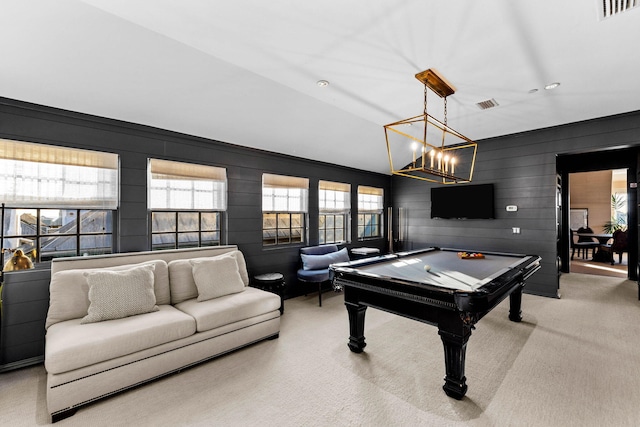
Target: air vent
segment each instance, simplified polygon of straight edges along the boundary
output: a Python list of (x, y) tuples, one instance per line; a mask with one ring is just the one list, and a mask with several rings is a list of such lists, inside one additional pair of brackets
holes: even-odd
[(630, 10), (639, 6), (640, 6), (640, 0), (598, 0), (600, 11), (599, 18), (600, 20), (608, 18)]
[(476, 105), (482, 110), (484, 110), (495, 107), (499, 105), (496, 100), (492, 98), (492, 99), (487, 100), (480, 102), (479, 101)]

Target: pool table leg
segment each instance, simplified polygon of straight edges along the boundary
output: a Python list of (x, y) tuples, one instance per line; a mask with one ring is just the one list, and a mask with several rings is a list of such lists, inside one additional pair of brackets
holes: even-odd
[(465, 371), (466, 346), (471, 333), (471, 325), (462, 325), (460, 330), (456, 332), (451, 332), (439, 327), (439, 334), (442, 340), (444, 348), (446, 374), (443, 389), (447, 395), (458, 400), (463, 398), (467, 390)]
[(364, 335), (364, 323), (367, 306), (355, 303), (345, 302), (348, 313), (350, 329), (350, 336), (348, 346), (351, 351), (357, 353), (361, 353), (366, 345)]
[(520, 322), (522, 319), (521, 305), (522, 297), (522, 293), (524, 286), (524, 282), (515, 290), (510, 294), (510, 306), (509, 319), (514, 322)]

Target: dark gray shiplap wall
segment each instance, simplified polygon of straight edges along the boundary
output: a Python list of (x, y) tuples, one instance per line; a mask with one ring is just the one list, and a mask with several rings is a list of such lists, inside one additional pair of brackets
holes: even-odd
[(34, 270), (10, 272), (4, 275), (2, 289), (2, 315), (0, 325), (0, 372), (6, 366), (20, 367), (27, 360), (32, 363), (42, 361), (44, 353), (45, 323), (49, 302), (49, 293), (50, 271), (46, 269), (34, 269)]
[[(556, 155), (638, 146), (640, 142), (640, 112), (631, 113), (480, 141), (473, 184), (494, 183), (496, 192), (496, 220), (430, 220), (430, 184), (413, 179), (386, 176), (267, 152), (141, 126), (0, 98), (0, 137), (114, 152), (120, 155), (122, 180), (121, 207), (119, 212), (117, 250), (121, 252), (146, 250), (149, 246), (146, 200), (146, 164), (148, 156), (227, 167), (229, 183), (228, 243), (238, 245), (247, 257), (251, 275), (280, 270), (286, 275), (288, 296), (300, 294), (294, 275), (298, 262), (298, 247), (271, 250), (261, 248), (261, 174), (265, 172), (308, 177), (310, 181), (310, 212), (317, 210), (317, 182), (321, 179), (352, 183), (353, 206), (357, 206), (355, 190), (359, 184), (385, 188), (386, 199), (396, 208), (407, 207), (409, 225), (405, 248), (429, 245), (476, 248), (486, 250), (535, 253), (543, 257), (543, 268), (527, 285), (530, 292), (553, 296), (557, 294), (556, 169)], [(310, 215), (309, 244), (317, 244), (317, 216)], [(385, 239), (365, 243), (385, 250)], [(505, 212), (505, 205), (518, 205), (518, 212)], [(355, 220), (352, 229), (352, 246), (360, 245), (355, 238)], [(521, 235), (511, 234), (512, 227), (520, 227)]]
[[(430, 187), (435, 185), (411, 178), (393, 177), (392, 184), (394, 215), (397, 216), (398, 208), (405, 208), (407, 219), (407, 236), (404, 243), (395, 245), (403, 249), (431, 246), (466, 248), (477, 250), (514, 252), (535, 254), (542, 257), (542, 269), (528, 281), (526, 292), (553, 297), (558, 295), (556, 192), (557, 167), (556, 162), (557, 155), (603, 150), (616, 150), (640, 145), (640, 112), (625, 114), (480, 141), (474, 177), (472, 184), (494, 183), (496, 220), (443, 220), (430, 218)], [(506, 212), (506, 205), (518, 205), (518, 212)], [(519, 227), (522, 234), (512, 234), (512, 227)]]
[(309, 200), (310, 204), (309, 245), (318, 244), (317, 189), (319, 179), (352, 184), (352, 241), (349, 247), (362, 246), (375, 247), (385, 250), (386, 238), (358, 243), (356, 236), (357, 186), (362, 185), (384, 188), (386, 204), (390, 204), (390, 176), (373, 173), (295, 157), (287, 156), (153, 128), (30, 104), (0, 97), (0, 138), (111, 152), (119, 155), (121, 164), (121, 189), (117, 228), (117, 252), (149, 250), (150, 245), (147, 207), (146, 206), (147, 158), (157, 158), (226, 167), (228, 179), (227, 243), (237, 245), (244, 252), (250, 275), (278, 271), (285, 275), (287, 296), (299, 295), (313, 289), (303, 287), (296, 281), (296, 271), (299, 266), (299, 246), (266, 249), (262, 247), (261, 187), (263, 172), (310, 178)]
[[(496, 192), (496, 220), (430, 220), (430, 184), (420, 181), (377, 174), (233, 145), (147, 127), (0, 98), (0, 138), (4, 138), (112, 152), (121, 155), (121, 202), (116, 233), (117, 252), (149, 250), (148, 217), (146, 206), (146, 164), (149, 157), (222, 166), (227, 169), (229, 190), (227, 243), (238, 245), (245, 255), (251, 275), (274, 271), (284, 272), (287, 283), (287, 296), (295, 296), (312, 289), (300, 287), (295, 277), (299, 262), (298, 247), (263, 249), (261, 241), (261, 175), (265, 172), (310, 178), (310, 212), (317, 212), (317, 183), (321, 179), (350, 183), (352, 187), (352, 204), (354, 213), (357, 205), (356, 189), (358, 185), (376, 186), (385, 189), (385, 205), (406, 208), (408, 213), (408, 237), (401, 246), (405, 249), (427, 246), (454, 247), (539, 254), (543, 259), (543, 269), (530, 279), (526, 291), (552, 297), (557, 295), (556, 168), (556, 155), (638, 146), (640, 142), (640, 112), (633, 113), (481, 141), (473, 184), (494, 183)], [(37, 349), (2, 355), (11, 360), (41, 355), (42, 331), (38, 325)], [(354, 216), (351, 246), (370, 246), (386, 250), (386, 239), (357, 243)], [(311, 214), (309, 244), (317, 244), (317, 215)], [(4, 344), (10, 337), (5, 328), (21, 327), (7, 321), (2, 327)], [(519, 206), (518, 212), (506, 212), (504, 207), (511, 204)], [(521, 227), (521, 235), (511, 235), (511, 227)], [(37, 296), (33, 308), (44, 301)], [(43, 286), (48, 279), (39, 279), (35, 282)], [(42, 315), (36, 321), (42, 323)], [(44, 313), (46, 306), (38, 311)]]

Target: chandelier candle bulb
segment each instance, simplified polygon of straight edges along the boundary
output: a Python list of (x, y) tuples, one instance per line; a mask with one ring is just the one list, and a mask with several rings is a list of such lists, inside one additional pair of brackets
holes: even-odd
[(453, 175), (455, 172), (455, 157), (452, 157), (450, 161), (451, 167), (451, 174)]
[(421, 150), (421, 158), (422, 160), (421, 167), (423, 167), (424, 169), (425, 161), (426, 148), (424, 145)]
[(449, 156), (450, 155), (445, 155), (444, 158), (444, 171), (447, 172), (448, 172)]
[(433, 169), (434, 167), (434, 162), (435, 150), (432, 149), (430, 152), (430, 168)]
[(412, 148), (413, 156), (412, 161), (415, 168), (416, 158), (416, 153), (417, 143), (414, 141), (411, 146)]

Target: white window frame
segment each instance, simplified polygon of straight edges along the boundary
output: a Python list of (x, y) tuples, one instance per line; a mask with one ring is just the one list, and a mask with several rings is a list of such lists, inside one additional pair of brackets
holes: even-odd
[[(379, 239), (384, 237), (384, 226), (383, 222), (384, 202), (384, 190), (381, 188), (366, 186), (358, 186), (358, 240), (362, 240)], [(370, 217), (375, 215), (377, 217), (378, 229), (376, 235), (368, 235), (365, 232), (367, 225), (362, 223), (361, 219), (364, 217)]]
[[(320, 180), (318, 186), (319, 210), (319, 244), (344, 243), (349, 243), (351, 240), (351, 184)], [(342, 216), (343, 220), (343, 224), (342, 231), (344, 235), (344, 239), (327, 239), (327, 230), (326, 219), (327, 215)], [(324, 226), (321, 226), (322, 220), (324, 216)], [(334, 224), (334, 234), (336, 228)]]
[[(216, 241), (218, 245), (224, 242), (224, 215), (227, 209), (227, 181), (226, 168), (185, 162), (150, 158), (148, 162), (148, 208), (150, 212), (150, 229), (151, 249), (155, 250), (188, 247), (210, 246), (210, 242)], [(156, 223), (155, 216), (172, 217), (174, 222), (171, 231), (155, 229)], [(198, 223), (194, 228), (182, 230), (180, 218), (185, 215), (190, 216), (197, 213)], [(216, 213), (218, 227), (211, 229), (203, 229), (202, 215)], [(202, 236), (217, 233), (218, 240), (212, 240)], [(155, 241), (169, 235), (173, 240), (169, 239), (164, 243)], [(197, 235), (197, 239), (192, 238)]]
[[(262, 177), (262, 210), (263, 214), (262, 237), (263, 246), (270, 246), (275, 247), (296, 244), (304, 244), (307, 240), (308, 191), (309, 187), (309, 180), (305, 178), (264, 173)], [(300, 227), (292, 227), (292, 216), (300, 214), (302, 219)], [(275, 228), (265, 228), (268, 218), (276, 217)], [(288, 215), (289, 221), (284, 220), (280, 221), (281, 217)], [(299, 239), (295, 239), (297, 229), (300, 234)], [(288, 226), (280, 229), (280, 223)], [(269, 233), (276, 234), (267, 238)], [(264, 243), (271, 240), (275, 243)]]
[[(62, 256), (101, 253), (112, 253), (114, 244), (113, 216), (119, 202), (119, 158), (117, 154), (5, 139), (0, 139), (0, 199), (7, 226), (4, 231), (1, 245), (3, 253), (0, 261), (11, 255), (11, 251), (19, 249), (30, 256), (36, 262)], [(98, 246), (86, 245), (86, 238), (103, 242)], [(42, 219), (41, 214), (59, 222), (53, 225)], [(23, 215), (30, 216), (34, 219), (23, 224)], [(48, 251), (43, 255), (43, 243), (46, 249), (50, 246), (58, 249)], [(97, 222), (99, 229), (90, 231), (90, 225)], [(101, 215), (108, 219), (106, 224), (99, 221)], [(96, 214), (86, 224), (81, 221)]]

